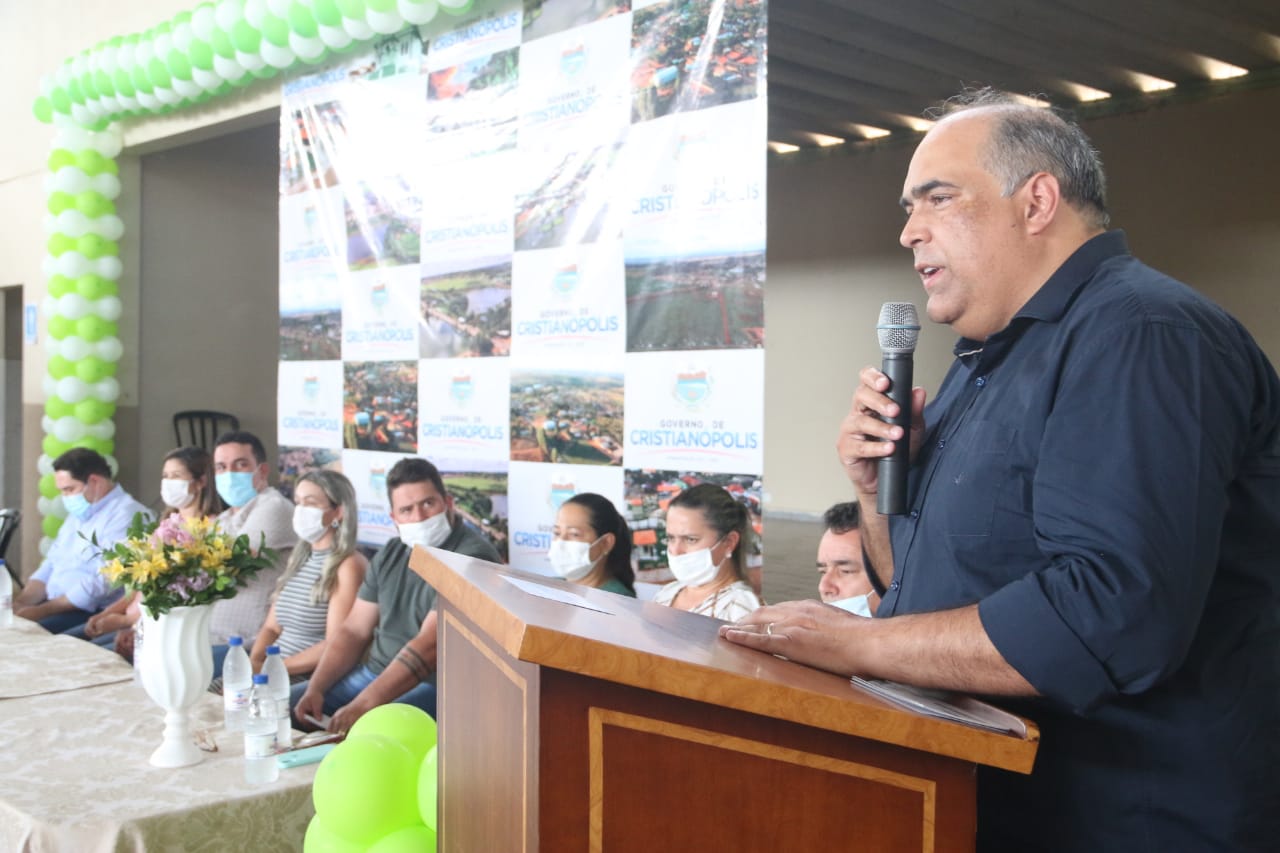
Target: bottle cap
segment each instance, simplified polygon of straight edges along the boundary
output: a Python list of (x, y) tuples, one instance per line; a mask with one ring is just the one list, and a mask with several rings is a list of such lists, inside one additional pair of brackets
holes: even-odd
[(252, 680), (254, 685), (260, 685), (267, 684), (268, 680), (267, 674), (259, 673), (253, 675)]
[(232, 647), (241, 646), (243, 645), (243, 639), (239, 636), (232, 635), (228, 639), (228, 645)]
[(277, 655), (281, 652), (277, 645), (269, 645), (266, 650), (266, 655)]

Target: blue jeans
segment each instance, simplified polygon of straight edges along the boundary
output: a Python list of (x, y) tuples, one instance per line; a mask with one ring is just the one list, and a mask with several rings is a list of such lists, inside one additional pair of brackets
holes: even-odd
[[(327, 715), (332, 715), (340, 708), (354, 700), (377, 676), (364, 664), (354, 669), (332, 686), (324, 695), (323, 711)], [(434, 684), (420, 683), (394, 700), (392, 702), (412, 705), (425, 711), (435, 719), (436, 713), (436, 689)], [(290, 710), (294, 709), (307, 688), (309, 680), (294, 685), (291, 690), (290, 701)]]
[(94, 614), (84, 610), (77, 609), (55, 614), (38, 620), (38, 624), (50, 633), (59, 634), (73, 630), (83, 625)]
[(212, 678), (216, 679), (221, 678), (223, 666), (226, 657), (230, 647), (226, 644), (212, 645), (213, 674)]

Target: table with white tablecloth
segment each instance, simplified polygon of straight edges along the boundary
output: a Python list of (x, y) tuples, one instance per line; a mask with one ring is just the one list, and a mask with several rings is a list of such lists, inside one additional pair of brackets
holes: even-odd
[(243, 780), (243, 736), (224, 732), (220, 697), (206, 693), (192, 714), (192, 725), (207, 750), (201, 763), (181, 769), (152, 768), (147, 758), (162, 739), (163, 713), (134, 681), (131, 667), (115, 654), (86, 642), (47, 634), (34, 624), (16, 618), (14, 628), (0, 629), (0, 851), (90, 853), (114, 851), (299, 851), (312, 813), (311, 790), (316, 764), (281, 771), (277, 782), (252, 787)]

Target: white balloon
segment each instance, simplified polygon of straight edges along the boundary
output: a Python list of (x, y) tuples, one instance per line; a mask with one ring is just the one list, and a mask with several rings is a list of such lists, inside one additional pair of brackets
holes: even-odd
[(103, 454), (108, 466), (112, 472), (113, 479), (118, 476), (119, 466), (117, 459), (111, 454)]
[(224, 81), (222, 77), (215, 73), (215, 72), (193, 67), (192, 72), (193, 82), (200, 86), (205, 91), (212, 91), (220, 87)]
[(216, 25), (215, 6), (202, 4), (193, 11), (190, 23), (192, 33), (203, 41), (208, 42)]
[(123, 353), (123, 348), (119, 339), (115, 337), (106, 337), (99, 340), (96, 347), (96, 356), (106, 362), (115, 362), (119, 361)]
[(56, 216), (53, 223), (55, 230), (74, 238), (81, 237), (90, 230), (90, 220), (78, 210), (73, 208), (68, 208)]
[(63, 167), (52, 173), (51, 182), (53, 190), (64, 192), (74, 195), (82, 192), (90, 188), (90, 178), (78, 167), (73, 165)]
[(80, 402), (88, 396), (91, 387), (76, 376), (69, 376), (57, 381), (56, 395), (66, 402), (74, 405)]
[(266, 3), (262, 0), (245, 0), (243, 7), (243, 17), (254, 29), (261, 30), (262, 26), (263, 15), (266, 11)]
[(42, 415), (41, 425), (42, 431), (46, 434), (52, 434), (55, 424), (54, 419), (48, 415)]
[(121, 185), (118, 176), (107, 172), (103, 172), (90, 180), (85, 187), (87, 189), (94, 189), (108, 199), (113, 200), (119, 196), (121, 189)]
[(59, 349), (61, 355), (69, 361), (76, 362), (90, 355), (97, 349), (84, 339), (76, 335), (69, 335), (60, 342)]
[(44, 97), (49, 97), (57, 86), (56, 85), (51, 75), (42, 75), (39, 79), (39, 90)]
[(325, 43), (319, 37), (303, 37), (294, 32), (289, 33), (289, 45), (295, 55), (303, 61), (308, 63), (317, 61), (326, 53)]
[(53, 459), (47, 454), (41, 453), (37, 460), (37, 470), (40, 475), (50, 475), (54, 474), (53, 463)]
[(68, 514), (61, 497), (51, 499), (51, 510), (49, 514), (61, 519), (65, 519)]
[(377, 33), (387, 35), (399, 32), (405, 26), (403, 18), (395, 11), (390, 11), (385, 13), (376, 11), (372, 9), (366, 9), (366, 20), (370, 27)]
[(122, 304), (120, 299), (115, 296), (108, 296), (102, 298), (97, 301), (93, 308), (94, 311), (105, 320), (113, 322), (120, 318), (122, 311)]
[(119, 241), (124, 233), (124, 222), (116, 215), (104, 215), (93, 221), (90, 226), (91, 230), (109, 241)]
[(117, 48), (113, 46), (106, 46), (100, 50), (95, 52), (97, 65), (103, 71), (112, 76), (119, 67), (117, 58), (118, 54)]
[(344, 16), (342, 19), (342, 28), (356, 41), (365, 41), (371, 39), (374, 34), (373, 30), (365, 21), (348, 18)]
[(116, 57), (117, 67), (129, 72), (136, 63), (135, 58), (135, 44), (125, 43), (119, 46), (117, 50)]
[(46, 254), (41, 262), (42, 276), (46, 279), (50, 278), (57, 273), (56, 266), (56, 259), (51, 255)]
[(56, 396), (57, 394), (57, 381), (52, 376), (45, 374), (42, 378), (42, 389), (46, 398)]
[(53, 78), (57, 86), (65, 89), (72, 78), (72, 74), (69, 61), (64, 61), (54, 72)]
[(155, 87), (153, 95), (164, 105), (171, 106), (181, 103), (182, 97), (171, 88), (165, 87)]
[(422, 0), (422, 2), (414, 2), (414, 0), (397, 0), (397, 9), (406, 22), (413, 25), (422, 25), (430, 22), (436, 16), (438, 9), (436, 0)]
[(91, 269), (91, 262), (78, 252), (69, 250), (56, 258), (55, 267), (56, 273), (72, 278), (77, 278), (88, 273)]
[(449, 10), (455, 10), (464, 8), (472, 0), (438, 0), (440, 6)]
[(90, 436), (102, 440), (113, 440), (116, 430), (112, 419), (105, 419), (97, 423), (86, 425), (86, 433)]
[(320, 40), (329, 48), (335, 51), (341, 51), (351, 44), (353, 40), (346, 30), (340, 27), (331, 27), (322, 24), (318, 26), (318, 32)]
[(52, 296), (46, 295), (42, 302), (41, 309), (44, 314), (50, 317), (58, 313), (58, 300)]
[(86, 55), (82, 54), (78, 54), (70, 59), (70, 64), (71, 72), (77, 78), (81, 76), (86, 72), (88, 59)]
[(41, 538), (39, 542), (38, 549), (41, 556), (47, 556), (49, 551), (51, 548), (53, 541), (52, 539), (46, 536)]
[(58, 218), (51, 214), (45, 214), (42, 220), (42, 227), (46, 235), (51, 235), (57, 232), (59, 228), (58, 222)]
[(103, 402), (115, 402), (119, 394), (119, 382), (113, 377), (107, 377), (92, 386), (92, 392), (97, 399)]
[(91, 142), (92, 147), (105, 157), (111, 159), (117, 157), (122, 149), (122, 135), (117, 127), (108, 127), (107, 129), (93, 134)]
[[(289, 8), (294, 0), (267, 0), (267, 7), (274, 16), (287, 19)], [(303, 5), (310, 9), (310, 3), (304, 3)]]
[(243, 19), (242, 4), (236, 0), (222, 0), (216, 5), (215, 16), (217, 26), (229, 34), (232, 30), (236, 22)]
[(60, 440), (68, 443), (77, 441), (84, 437), (86, 433), (85, 429), (86, 425), (71, 415), (56, 420), (53, 426), (52, 434)]
[(123, 110), (132, 111), (137, 111), (143, 107), (135, 95), (129, 96), (117, 93), (116, 98), (121, 104)]
[(77, 293), (68, 293), (57, 300), (57, 312), (72, 320), (76, 320), (83, 316), (91, 310), (91, 305), (89, 301)]
[(122, 273), (122, 264), (119, 258), (115, 256), (104, 256), (97, 259), (95, 273), (103, 278), (114, 281), (119, 279)]
[(190, 21), (184, 21), (174, 26), (171, 36), (171, 40), (172, 48), (183, 54), (188, 54), (193, 33)]
[(124, 109), (118, 98), (112, 95), (102, 95), (100, 99), (109, 116), (114, 116), (123, 111)]
[(136, 92), (136, 98), (143, 109), (153, 112), (158, 112), (163, 104), (155, 95), (146, 93), (140, 90)]
[(70, 113), (72, 120), (83, 126), (94, 124), (94, 117), (83, 104), (76, 103), (72, 103), (70, 107)]
[(77, 150), (90, 147), (90, 141), (92, 134), (86, 129), (75, 127), (62, 127), (55, 132), (53, 140), (53, 147)]
[(213, 59), (214, 69), (215, 73), (225, 81), (230, 82), (234, 82), (240, 80), (247, 73), (244, 67), (233, 59), (229, 59), (224, 57), (219, 54), (214, 54)]
[(108, 116), (109, 110), (99, 97), (86, 98), (85, 107), (89, 113), (93, 118), (95, 124)]
[(171, 81), (174, 92), (183, 98), (194, 98), (203, 93), (204, 89), (192, 80), (182, 80), (174, 76)]
[(260, 54), (254, 54), (236, 50), (235, 55), (236, 62), (250, 73), (260, 70), (267, 64)]
[(166, 33), (157, 33), (153, 39), (154, 56), (162, 62), (166, 62), (169, 54), (174, 48), (172, 36)]
[(260, 47), (261, 58), (269, 65), (282, 70), (294, 64), (296, 58), (292, 50), (288, 47), (281, 47), (274, 44), (264, 38), (261, 42)]
[(139, 40), (134, 49), (134, 60), (136, 64), (142, 67), (145, 74), (148, 70), (147, 67), (152, 59), (156, 57), (154, 45), (151, 39), (144, 38)]
[[(42, 496), (37, 499), (37, 508), (41, 516), (46, 516), (51, 514), (51, 504), (53, 503), (53, 499), (46, 498)], [(46, 429), (46, 434), (49, 432)]]

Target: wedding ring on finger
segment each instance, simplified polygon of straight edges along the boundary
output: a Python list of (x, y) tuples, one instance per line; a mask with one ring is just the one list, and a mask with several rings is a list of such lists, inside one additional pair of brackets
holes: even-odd
[(771, 622), (766, 625), (766, 630), (765, 632), (767, 636), (773, 636), (773, 627), (774, 623)]

